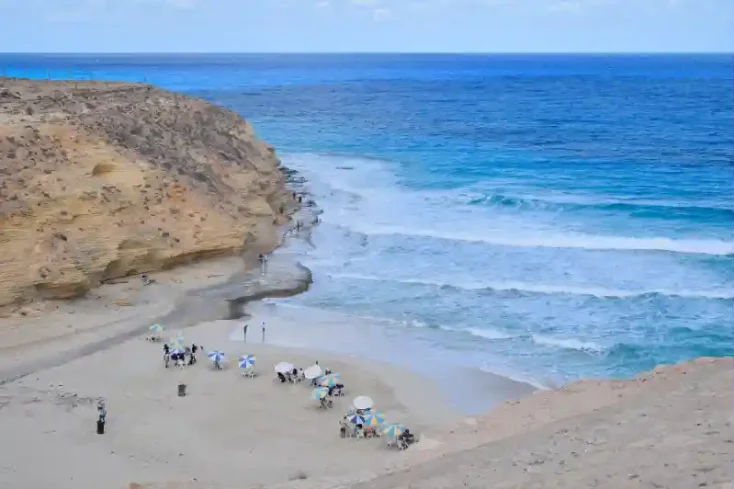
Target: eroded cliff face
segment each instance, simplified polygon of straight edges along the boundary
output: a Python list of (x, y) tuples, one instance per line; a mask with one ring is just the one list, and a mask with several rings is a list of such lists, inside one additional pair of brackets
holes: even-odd
[(0, 307), (40, 299), (64, 299), (78, 296), (105, 280), (168, 268), (197, 259), (246, 251), (253, 253), (271, 250), (277, 243), (277, 225), (284, 223), (294, 204), (273, 148), (255, 138), (252, 127), (235, 113), (202, 101), (143, 85), (104, 83), (42, 82), (0, 79)]

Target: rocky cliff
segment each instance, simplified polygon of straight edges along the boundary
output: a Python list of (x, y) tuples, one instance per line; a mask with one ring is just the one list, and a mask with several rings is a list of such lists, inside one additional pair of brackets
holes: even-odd
[(278, 243), (277, 225), (285, 222), (295, 203), (284, 185), (284, 175), (272, 147), (256, 139), (252, 127), (237, 114), (203, 101), (143, 85), (108, 83), (41, 82), (0, 78), (0, 307), (37, 300), (77, 297), (105, 280), (164, 269), (202, 258), (248, 251), (254, 253), (271, 250)]

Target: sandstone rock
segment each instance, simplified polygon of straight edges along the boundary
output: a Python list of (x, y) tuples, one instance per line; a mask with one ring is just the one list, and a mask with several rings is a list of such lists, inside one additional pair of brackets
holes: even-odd
[(132, 84), (47, 82), (0, 79), (0, 183), (0, 306), (24, 303), (37, 299), (65, 299), (79, 296), (106, 280), (169, 268), (204, 258), (250, 251), (254, 253), (270, 251), (277, 243), (278, 233), (272, 222), (281, 223), (288, 218), (278, 215), (281, 206), (292, 210), (295, 202), (285, 187), (285, 176), (271, 147), (257, 139), (250, 124), (235, 113), (198, 100), (146, 86)]

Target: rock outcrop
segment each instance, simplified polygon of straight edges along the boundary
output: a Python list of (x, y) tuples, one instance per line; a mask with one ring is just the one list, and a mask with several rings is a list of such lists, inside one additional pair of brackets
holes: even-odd
[(272, 250), (278, 243), (277, 225), (284, 223), (295, 204), (285, 185), (285, 177), (273, 148), (257, 139), (250, 124), (235, 113), (202, 101), (144, 85), (95, 82), (43, 82), (0, 78), (0, 307), (37, 300), (76, 298), (105, 280), (169, 268), (194, 260), (244, 251), (255, 253)]

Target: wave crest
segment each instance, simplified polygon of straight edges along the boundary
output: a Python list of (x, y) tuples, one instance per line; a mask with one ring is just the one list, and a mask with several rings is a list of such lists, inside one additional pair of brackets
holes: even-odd
[(333, 278), (340, 278), (370, 281), (422, 285), (448, 289), (482, 291), (490, 293), (497, 292), (509, 292), (528, 293), (548, 295), (573, 295), (588, 296), (600, 298), (631, 298), (660, 296), (665, 297), (716, 299), (734, 299), (734, 290), (728, 289), (698, 290), (668, 290), (664, 289), (638, 290), (608, 289), (604, 288), (564, 285), (555, 285), (533, 284), (519, 282), (489, 283), (469, 285), (450, 283), (439, 280), (413, 278), (389, 278), (358, 274), (333, 273), (328, 275)]

